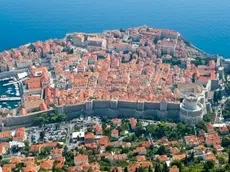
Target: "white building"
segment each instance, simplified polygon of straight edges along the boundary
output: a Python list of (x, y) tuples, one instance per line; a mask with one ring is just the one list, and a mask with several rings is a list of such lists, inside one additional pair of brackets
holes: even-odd
[(81, 132), (73, 132), (72, 135), (72, 141), (75, 142), (78, 140), (84, 140), (85, 134), (86, 133), (79, 131)]
[(180, 105), (180, 120), (188, 124), (192, 124), (192, 125), (196, 124), (203, 119), (204, 109), (206, 109), (202, 103), (200, 103), (204, 101), (202, 98), (199, 102), (199, 97), (193, 94), (190, 95), (185, 97), (183, 101)]

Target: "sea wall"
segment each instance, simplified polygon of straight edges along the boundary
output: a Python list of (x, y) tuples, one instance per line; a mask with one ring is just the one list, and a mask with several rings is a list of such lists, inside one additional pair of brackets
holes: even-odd
[(110, 100), (92, 100), (81, 104), (71, 105), (58, 106), (54, 109), (47, 111), (38, 112), (29, 114), (25, 116), (21, 116), (9, 117), (3, 120), (4, 125), (10, 127), (16, 125), (26, 125), (31, 124), (36, 117), (40, 116), (43, 112), (50, 113), (63, 113), (67, 115), (67, 120), (70, 120), (74, 118), (80, 117), (80, 115), (107, 116), (110, 118), (120, 117), (120, 118), (124, 117), (127, 118), (131, 117), (140, 118), (148, 117), (161, 119), (170, 118), (179, 120), (180, 104), (178, 103), (156, 102), (133, 102), (114, 100), (108, 101)]

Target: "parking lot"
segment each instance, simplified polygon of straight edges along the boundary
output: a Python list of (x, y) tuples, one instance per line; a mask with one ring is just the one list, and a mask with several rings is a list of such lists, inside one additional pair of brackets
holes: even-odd
[(96, 124), (100, 124), (101, 122), (100, 118), (96, 117), (87, 117), (85, 118), (77, 118), (71, 121), (64, 122), (60, 123), (52, 124), (47, 124), (42, 127), (31, 127), (27, 128), (27, 139), (30, 143), (34, 144), (44, 142), (50, 142), (55, 141), (64, 142), (68, 145), (72, 147), (74, 145), (71, 142), (72, 133), (77, 131), (81, 131), (85, 132), (87, 131), (87, 127), (92, 126)]
[(27, 130), (27, 134), (28, 132), (27, 138), (30, 142), (31, 143), (48, 142), (55, 141), (66, 142), (66, 135), (67, 137), (68, 128), (64, 126), (62, 126), (58, 124), (50, 124), (40, 128), (39, 127), (35, 127), (29, 128)]

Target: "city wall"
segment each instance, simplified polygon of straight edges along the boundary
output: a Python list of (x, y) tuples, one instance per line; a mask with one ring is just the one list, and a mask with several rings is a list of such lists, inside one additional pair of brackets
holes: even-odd
[(108, 116), (109, 118), (122, 117), (137, 117), (135, 118), (142, 117), (156, 117), (160, 119), (167, 118), (179, 119), (179, 113), (180, 109), (179, 107), (179, 103), (154, 102), (135, 102), (121, 101), (113, 100), (109, 101), (101, 100), (92, 100), (94, 101), (89, 101), (83, 104), (73, 105), (68, 105), (61, 107), (57, 107), (56, 109), (56, 113), (63, 113), (67, 114), (67, 117), (69, 120), (80, 116), (81, 114), (86, 115), (104, 116)]
[(21, 116), (9, 117), (3, 120), (4, 126), (10, 127), (16, 125), (25, 125), (32, 124), (33, 120), (40, 115), (45, 112), (50, 113), (63, 113), (67, 115), (67, 121), (77, 117), (80, 117), (80, 115), (106, 116), (110, 118), (121, 117), (129, 118), (130, 117), (140, 118), (149, 117), (154, 118), (156, 117), (160, 119), (170, 118), (179, 120), (180, 103), (155, 102), (133, 102), (114, 100), (109, 101), (105, 100), (93, 100), (81, 104), (71, 105), (58, 106), (54, 109), (47, 111), (45, 111), (29, 114), (25, 116)]
[(21, 116), (17, 116), (9, 117), (2, 119), (2, 121), (4, 125), (4, 127), (20, 126), (24, 126), (32, 124), (34, 119), (37, 117), (38, 117), (44, 113), (55, 113), (55, 110), (53, 109), (46, 111), (41, 111), (33, 113), (27, 114), (29, 115)]

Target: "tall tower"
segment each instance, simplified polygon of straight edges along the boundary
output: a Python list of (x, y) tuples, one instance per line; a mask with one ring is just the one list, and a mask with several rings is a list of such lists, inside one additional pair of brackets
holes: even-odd
[(186, 123), (187, 124), (194, 125), (198, 123), (198, 122), (202, 120), (203, 116), (203, 104), (202, 104), (198, 101), (198, 97), (196, 95), (192, 94), (190, 95), (185, 97), (183, 101), (180, 105), (180, 119), (181, 121)]

